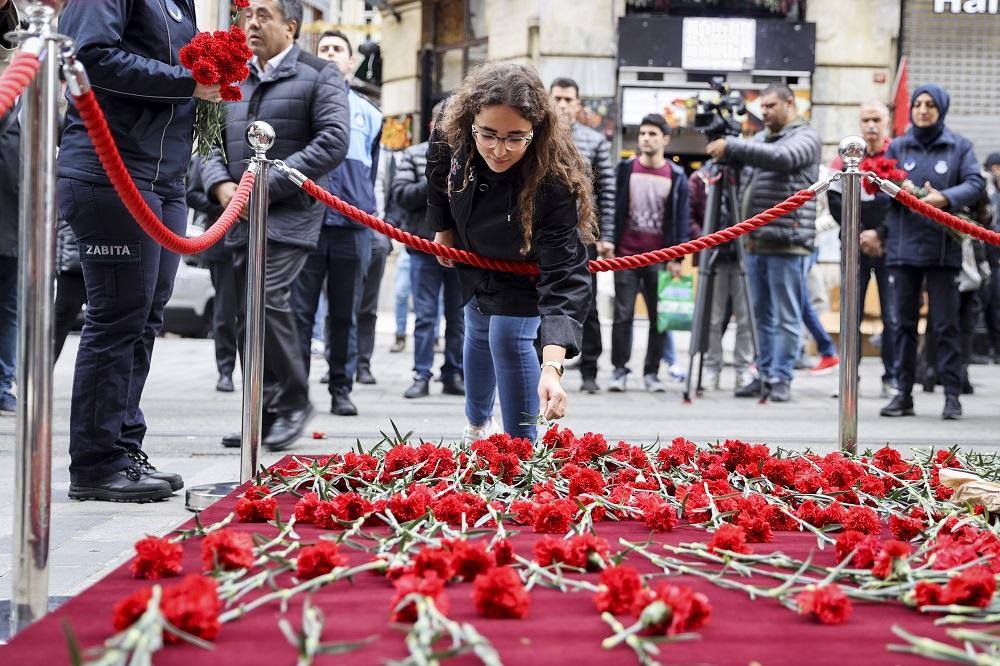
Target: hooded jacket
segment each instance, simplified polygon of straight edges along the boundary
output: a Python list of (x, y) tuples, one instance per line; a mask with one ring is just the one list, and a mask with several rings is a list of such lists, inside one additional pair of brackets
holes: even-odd
[[(909, 181), (922, 187), (926, 181), (942, 193), (949, 202), (944, 211), (955, 212), (964, 207), (974, 205), (985, 188), (985, 181), (981, 175), (971, 142), (947, 128), (944, 123), (949, 104), (948, 94), (937, 85), (928, 85), (916, 89), (911, 98), (911, 108), (919, 94), (928, 93), (934, 98), (940, 114), (936, 125), (925, 130), (913, 126), (901, 137), (895, 138), (886, 153), (887, 157), (897, 160), (898, 168), (907, 172)], [(905, 265), (931, 267), (961, 268), (961, 245), (948, 234), (945, 227), (909, 209), (894, 201), (880, 234), (886, 254), (887, 266)]]
[[(228, 164), (218, 152), (207, 160), (202, 170), (205, 190), (211, 194), (218, 183), (238, 182), (252, 152), (244, 138), (246, 126), (257, 119), (267, 120), (275, 130), (276, 141), (267, 154), (268, 159), (279, 159), (317, 182), (341, 163), (347, 153), (349, 136), (349, 122), (347, 89), (336, 65), (304, 52), (295, 43), (276, 68), (262, 79), (252, 65), (250, 76), (240, 84), (242, 101), (229, 103), (225, 139)], [(269, 176), (268, 239), (311, 249), (316, 246), (326, 208), (273, 168)], [(245, 245), (248, 241), (248, 224), (236, 224), (226, 237), (227, 245)]]
[[(94, 91), (128, 171), (140, 189), (158, 192), (177, 192), (182, 186), (192, 148), (195, 101), (192, 97), (196, 85), (191, 72), (179, 64), (179, 52), (196, 34), (194, 6), (192, 0), (67, 0), (59, 20), (59, 30), (75, 41), (77, 59), (85, 66)], [(72, 99), (66, 116), (58, 160), (58, 176), (105, 185), (110, 184)]]
[[(671, 167), (672, 179), (670, 201), (664, 208), (663, 231), (663, 248), (688, 241), (689, 227), (689, 191), (688, 178), (680, 166), (668, 160), (667, 164)], [(631, 158), (620, 162), (617, 168), (616, 179), (616, 189), (615, 222), (612, 236), (614, 245), (619, 246), (627, 225), (627, 217), (630, 207), (630, 186), (633, 164), (636, 158)]]
[[(534, 226), (531, 247), (527, 255), (521, 255), (522, 238), (517, 201), (521, 185), (519, 164), (502, 174), (492, 172), (470, 145), (463, 146), (455, 156), (439, 133), (434, 131), (427, 156), (426, 173), (428, 183), (427, 220), (435, 231), (453, 230), (455, 247), (496, 259), (538, 262), (540, 276), (520, 275), (456, 264), (466, 302), (475, 295), (480, 310), (484, 314), (542, 318), (539, 333), (541, 345), (556, 345), (565, 347), (568, 359), (578, 354), (582, 341), (582, 325), (589, 311), (592, 294), (587, 252), (578, 236), (577, 198), (560, 182), (545, 180), (536, 194)], [(471, 160), (467, 182), (463, 166)]]

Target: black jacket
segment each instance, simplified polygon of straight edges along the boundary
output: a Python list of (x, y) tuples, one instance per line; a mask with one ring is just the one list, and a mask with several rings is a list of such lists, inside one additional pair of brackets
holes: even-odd
[[(188, 171), (186, 186), (186, 200), (188, 207), (195, 211), (194, 218), (194, 224), (205, 230), (216, 222), (223, 213), (225, 209), (205, 190), (203, 174), (205, 160), (199, 156), (193, 156)], [(206, 262), (220, 262), (231, 260), (232, 254), (231, 248), (227, 247), (225, 237), (198, 255), (200, 259)], [(237, 226), (244, 223), (241, 218), (233, 226)], [(226, 235), (232, 234), (232, 227)]]
[(20, 104), (16, 104), (5, 114), (0, 117), (0, 256), (16, 257), (18, 252), (20, 158), (20, 127), (18, 119)]
[(59, 220), (56, 232), (56, 274), (71, 273), (82, 273), (82, 267), (80, 261), (78, 244), (75, 236), (69, 224), (64, 220)]
[(428, 142), (423, 142), (404, 149), (401, 154), (390, 184), (390, 191), (386, 208), (388, 218), (390, 210), (398, 211), (398, 222), (403, 229), (426, 240), (433, 240), (435, 232), (427, 218), (428, 185), (426, 173)]
[[(98, 101), (106, 117), (116, 144), (130, 173), (140, 189), (174, 191), (184, 177), (191, 153), (195, 102), (192, 97), (196, 85), (191, 72), (178, 63), (179, 52), (196, 34), (194, 6), (192, 0), (67, 0), (59, 20), (59, 29), (74, 40), (78, 59), (85, 66)], [(58, 175), (104, 185), (108, 181), (74, 103), (70, 101), (61, 142)]]
[(600, 232), (599, 239), (606, 241), (613, 241), (615, 226), (615, 170), (611, 155), (610, 143), (603, 134), (577, 122), (572, 125), (572, 134), (575, 145), (583, 157), (588, 160), (592, 168), (594, 192), (598, 212)]
[[(949, 205), (945, 210), (955, 212), (965, 207), (974, 205), (986, 187), (970, 140), (945, 128), (941, 135), (926, 147), (916, 139), (911, 130), (894, 140), (886, 153), (887, 157), (897, 160), (899, 168), (907, 171), (909, 181), (920, 187), (928, 181), (947, 198)], [(888, 266), (904, 265), (960, 268), (962, 263), (961, 246), (947, 231), (945, 227), (893, 201), (882, 234)]]
[(431, 228), (436, 231), (453, 230), (455, 246), (488, 257), (507, 260), (539, 262), (540, 276), (534, 277), (481, 269), (459, 264), (458, 269), (466, 300), (476, 295), (479, 309), (486, 314), (514, 316), (541, 316), (540, 341), (543, 347), (550, 344), (565, 347), (568, 359), (579, 353), (582, 337), (582, 324), (588, 313), (592, 295), (587, 252), (579, 237), (576, 199), (562, 183), (546, 181), (536, 195), (535, 223), (531, 247), (526, 257), (520, 254), (522, 240), (517, 202), (520, 185), (517, 166), (502, 175), (492, 172), (477, 155), (471, 159), (468, 182), (464, 182), (463, 165), (469, 162), (472, 148), (466, 145), (455, 156), (435, 131), (427, 157), (426, 174), (428, 183), (427, 214)]
[[(744, 165), (748, 171), (741, 180), (745, 188), (741, 198), (744, 205), (740, 213), (746, 219), (772, 207), (798, 191), (809, 187), (817, 180), (821, 153), (821, 140), (815, 129), (802, 119), (797, 119), (775, 133), (765, 129), (750, 140), (736, 138), (726, 139), (726, 158)], [(775, 220), (749, 234), (748, 249), (755, 254), (806, 255), (811, 253), (815, 245), (815, 226), (816, 206), (814, 198), (790, 214)]]
[[(689, 207), (689, 191), (688, 178), (681, 167), (668, 160), (672, 173), (672, 180), (670, 201), (664, 210), (663, 237), (663, 247), (667, 247), (688, 241)], [(616, 189), (615, 222), (612, 237), (615, 247), (619, 245), (626, 228), (630, 202), (630, 185), (633, 163), (636, 158), (620, 161), (617, 168)]]
[[(218, 152), (208, 159), (202, 172), (205, 190), (211, 193), (216, 185), (229, 181), (238, 182), (252, 153), (244, 138), (246, 125), (258, 119), (268, 122), (275, 130), (276, 141), (267, 154), (268, 159), (280, 159), (318, 183), (344, 160), (348, 150), (349, 124), (347, 89), (336, 65), (304, 52), (295, 43), (277, 68), (261, 80), (254, 65), (250, 66), (250, 77), (240, 84), (243, 100), (229, 104), (225, 140), (228, 165)], [(273, 168), (269, 180), (268, 239), (312, 249), (316, 246), (326, 208)], [(248, 242), (248, 225), (238, 223), (227, 236), (227, 245), (242, 245)]]

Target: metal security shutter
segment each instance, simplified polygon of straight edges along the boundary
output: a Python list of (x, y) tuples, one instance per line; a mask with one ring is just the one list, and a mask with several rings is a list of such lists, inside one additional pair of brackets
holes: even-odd
[(1000, 14), (934, 14), (934, 0), (903, 0), (903, 46), (909, 62), (909, 91), (925, 83), (939, 83), (951, 94), (951, 104), (946, 123), (952, 129), (973, 141), (977, 157), (981, 163), (989, 152), (1000, 151), (1000, 125), (997, 121), (997, 107), (1000, 102), (1000, 68), (996, 63), (996, 56), (1000, 51)]

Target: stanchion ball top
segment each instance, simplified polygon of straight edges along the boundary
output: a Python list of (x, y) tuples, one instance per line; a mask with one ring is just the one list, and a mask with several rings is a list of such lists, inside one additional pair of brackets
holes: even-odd
[(249, 146), (256, 152), (264, 151), (265, 152), (273, 146), (276, 137), (275, 132), (272, 126), (266, 122), (262, 121), (255, 121), (248, 126), (246, 132), (246, 140)]
[(849, 160), (856, 161), (860, 161), (866, 155), (866, 143), (861, 137), (854, 135), (844, 138), (840, 143), (838, 149), (838, 153), (841, 159), (846, 162)]

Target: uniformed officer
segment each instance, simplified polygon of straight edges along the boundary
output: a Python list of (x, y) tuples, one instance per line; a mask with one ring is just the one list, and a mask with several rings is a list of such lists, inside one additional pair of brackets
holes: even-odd
[[(184, 486), (180, 475), (156, 471), (141, 448), (147, 426), (139, 403), (149, 369), (154, 341), (163, 323), (163, 310), (172, 290), (179, 257), (161, 248), (140, 229), (110, 185), (74, 103), (67, 112), (58, 162), (58, 205), (77, 237), (89, 304), (77, 354), (71, 406), (70, 445), (70, 498), (133, 502), (163, 499)], [(67, 0), (59, 23), (60, 31), (72, 38), (120, 152), (146, 203), (172, 232), (184, 235), (186, 222), (184, 178), (191, 153), (195, 98), (220, 102), (219, 87), (196, 84), (190, 71), (179, 64), (179, 51), (197, 33), (193, 0), (124, 0), (115, 3)]]
[[(861, 245), (872, 244), (884, 248), (897, 318), (895, 334), (895, 371), (899, 392), (880, 412), (883, 417), (914, 416), (912, 392), (916, 365), (917, 328), (923, 286), (926, 281), (930, 312), (929, 321), (934, 328), (937, 347), (938, 376), (945, 389), (945, 402), (941, 418), (952, 420), (959, 418), (962, 412), (959, 400), (961, 372), (958, 281), (962, 258), (961, 246), (944, 227), (898, 204), (893, 204), (885, 225), (877, 232), (863, 232)], [(923, 201), (939, 209), (955, 211), (975, 203), (985, 187), (971, 141), (945, 127), (944, 123), (950, 100), (948, 93), (940, 86), (929, 84), (916, 88), (911, 98), (910, 118), (913, 124), (905, 134), (892, 142), (885, 156), (898, 161), (898, 166), (909, 174), (903, 186), (911, 192), (920, 186), (928, 192)]]

